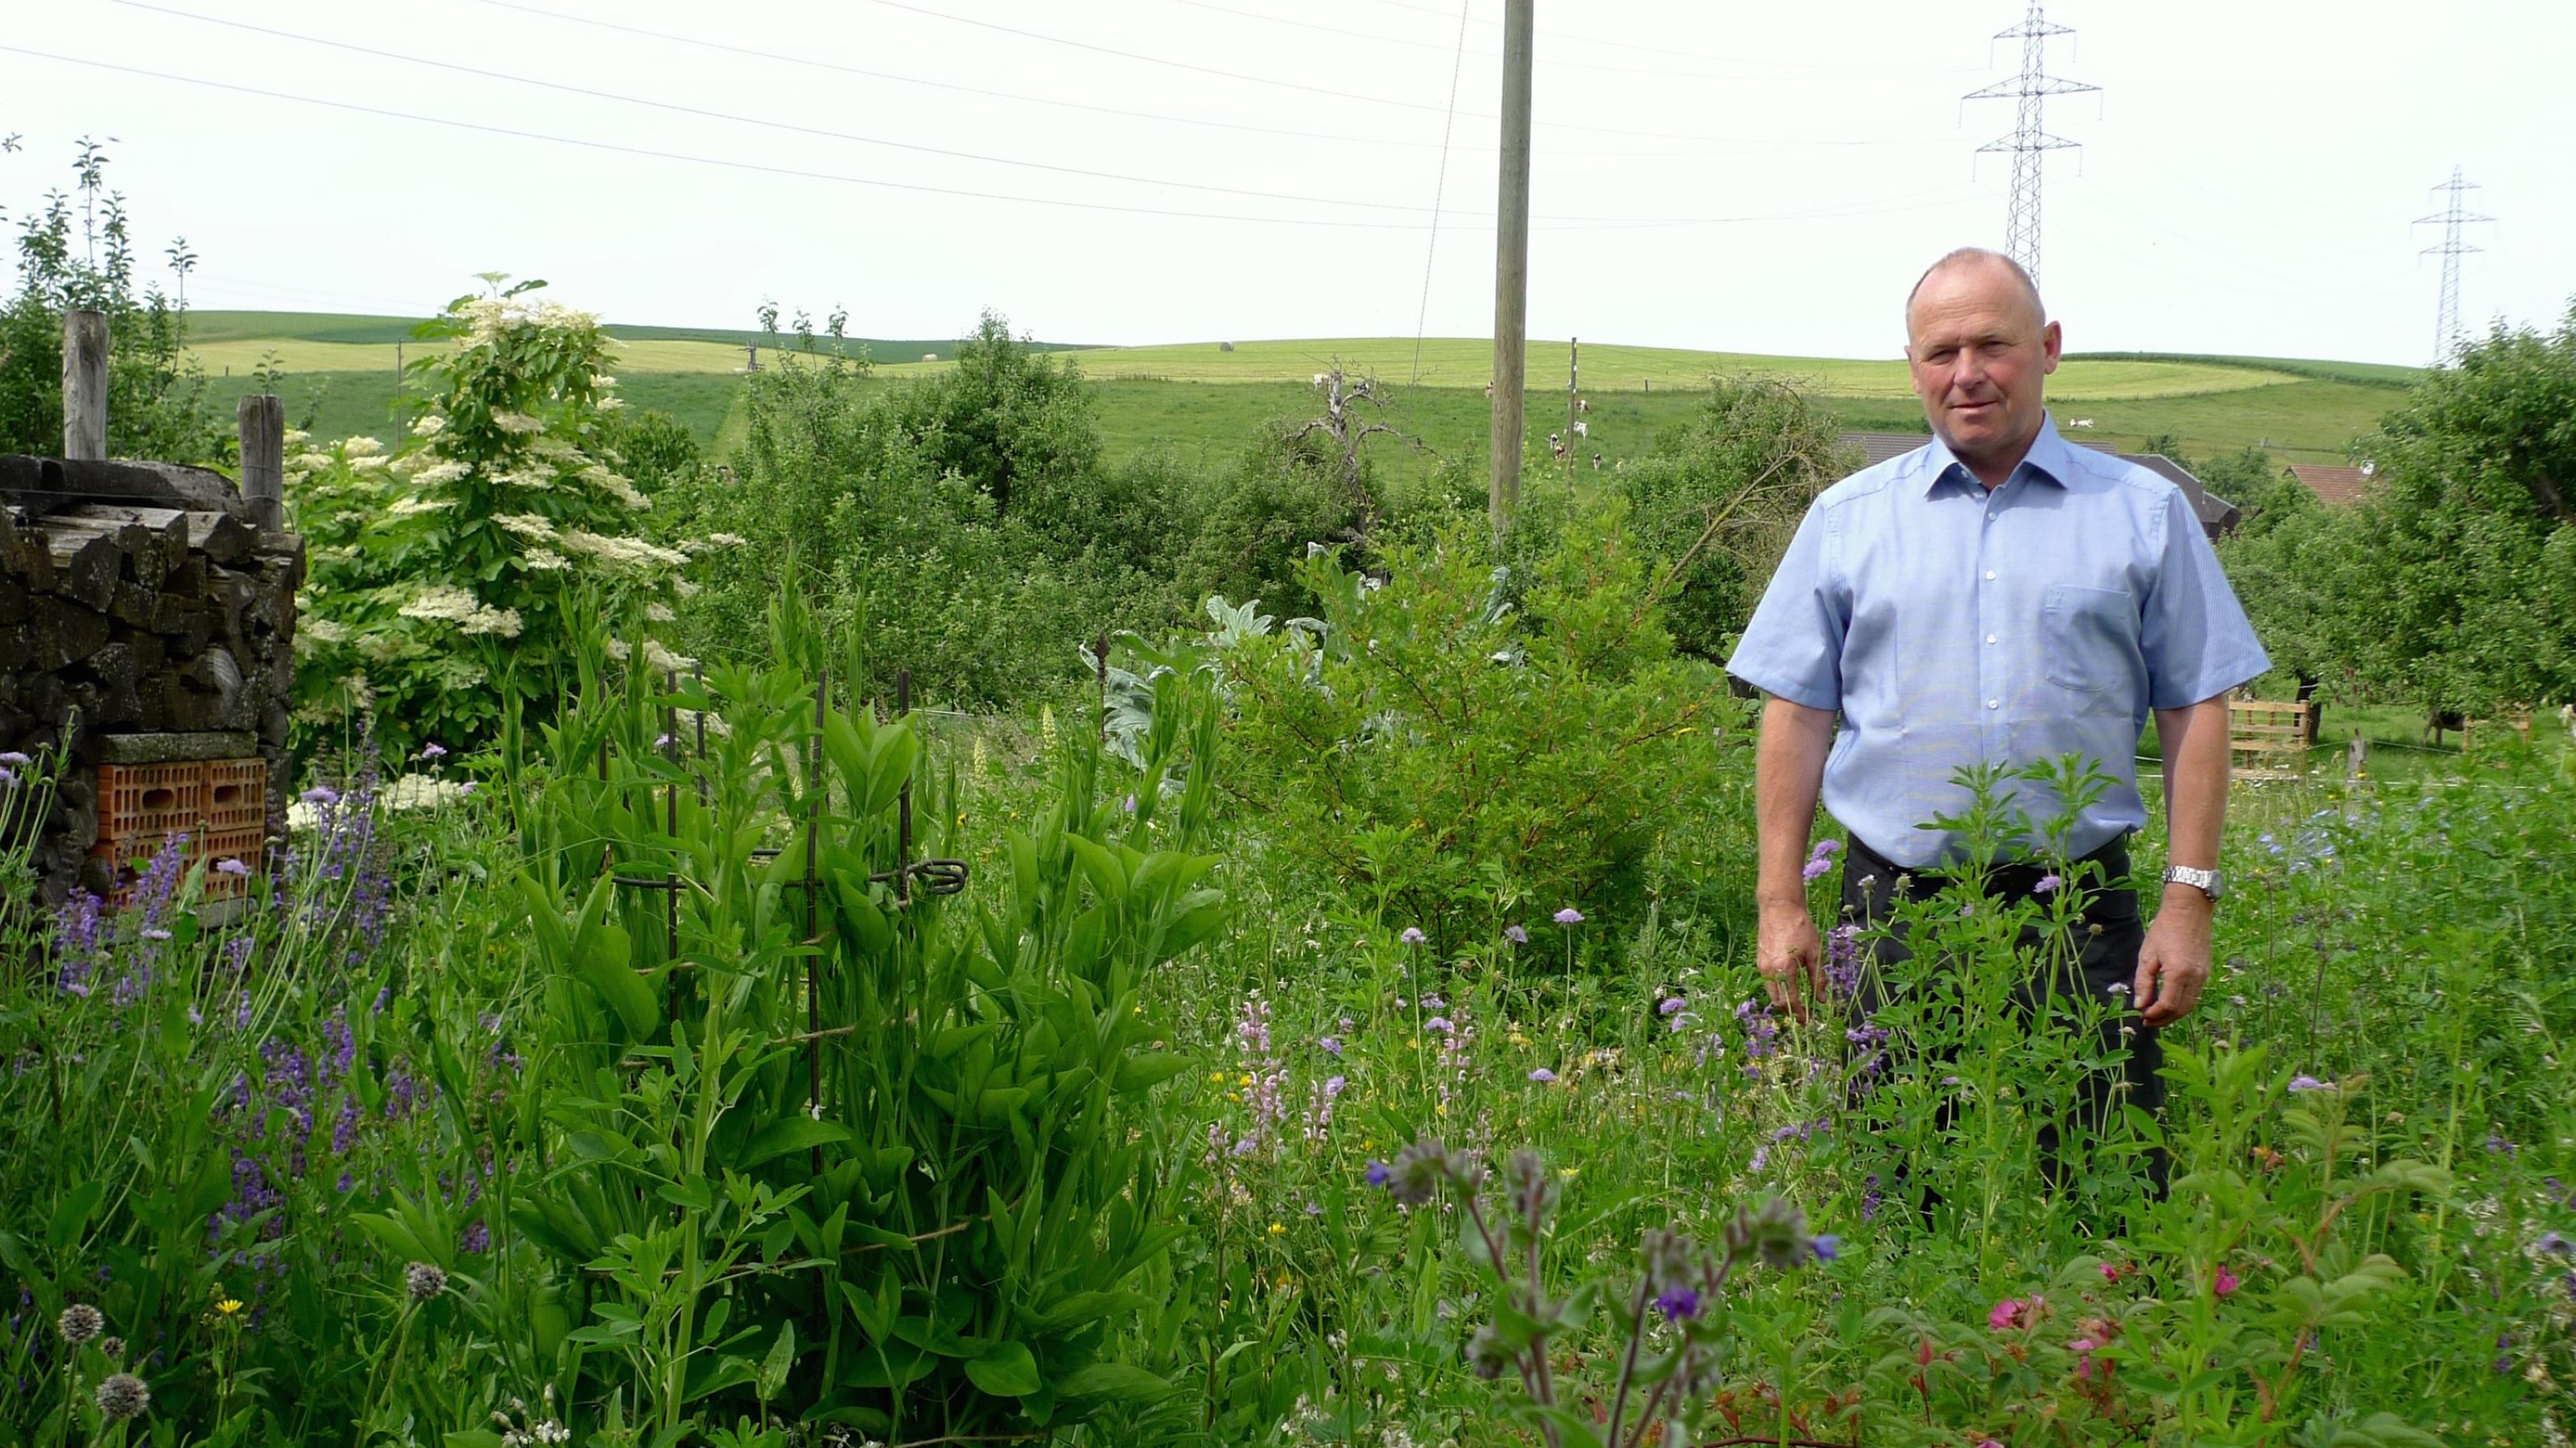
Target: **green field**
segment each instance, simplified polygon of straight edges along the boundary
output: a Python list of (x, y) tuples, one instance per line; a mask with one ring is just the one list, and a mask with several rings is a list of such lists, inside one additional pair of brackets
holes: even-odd
[[(1060, 349), (1097, 387), (1102, 429), (1113, 460), (1160, 448), (1230, 456), (1261, 428), (1315, 413), (1313, 374), (1338, 364), (1392, 382), (1390, 415), (1413, 445), (1376, 445), (1381, 469), (1392, 479), (1426, 476), (1441, 458), (1481, 453), (1489, 412), (1482, 390), (1491, 350), (1484, 339), (1429, 338), (1420, 345), (1419, 382), (1411, 338), (1332, 338), (1126, 347)], [(2069, 358), (2049, 389), (2070, 436), (2131, 450), (2153, 436), (2174, 436), (2194, 458), (2259, 445), (2284, 462), (2337, 462), (2395, 401), (2414, 369), (2325, 361), (2169, 354), (2099, 354)], [(1657, 432), (1686, 418), (1711, 376), (1740, 373), (1795, 378), (1816, 389), (1854, 430), (1921, 430), (1901, 360), (1835, 360), (1587, 343), (1581, 354), (1591, 436), (1574, 442), (1565, 465), (1586, 470), (1596, 450), (1607, 468), (1650, 449)], [(257, 312), (192, 313), (192, 343), (219, 406), (256, 386), (251, 374), (273, 359), (291, 416), (322, 437), (383, 432), (394, 395), (395, 351), (415, 323), (399, 317)], [(620, 389), (631, 405), (673, 413), (709, 449), (729, 446), (747, 344), (764, 338), (754, 332), (618, 325)], [(1564, 424), (1566, 344), (1541, 340), (1529, 347), (1529, 456), (1547, 459), (1546, 435)], [(951, 366), (917, 360), (926, 353), (953, 354), (953, 340), (868, 340), (877, 378), (889, 384)]]

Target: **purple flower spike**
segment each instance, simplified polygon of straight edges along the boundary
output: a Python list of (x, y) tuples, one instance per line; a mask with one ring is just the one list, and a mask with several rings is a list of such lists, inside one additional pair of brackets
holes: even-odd
[(1558, 1078), (1552, 1070), (1541, 1067), (1528, 1072), (1528, 1079), (1533, 1082), (1544, 1085), (1556, 1082)]
[(1574, 925), (1583, 923), (1585, 918), (1579, 910), (1571, 906), (1558, 910), (1553, 917), (1555, 923), (1562, 925)]
[(1417, 945), (1425, 942), (1427, 936), (1417, 927), (1408, 926), (1401, 934), (1399, 938), (1402, 943), (1409, 945)]
[(1701, 1311), (1701, 1301), (1698, 1292), (1688, 1287), (1676, 1286), (1657, 1297), (1653, 1305), (1668, 1318), (1676, 1321), (1694, 1319)]

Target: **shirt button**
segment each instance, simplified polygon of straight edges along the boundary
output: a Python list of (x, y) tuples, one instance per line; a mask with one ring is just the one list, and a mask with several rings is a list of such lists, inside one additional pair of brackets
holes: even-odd
[(1991, 581), (1995, 579), (1997, 575), (1993, 570), (1987, 570), (1984, 575), (1986, 580)]
[(1986, 638), (1986, 642), (1990, 645), (1998, 644), (1998, 635), (1990, 634)]
[(1999, 699), (1989, 699), (1986, 703), (1986, 707), (1991, 710), (1999, 709)]

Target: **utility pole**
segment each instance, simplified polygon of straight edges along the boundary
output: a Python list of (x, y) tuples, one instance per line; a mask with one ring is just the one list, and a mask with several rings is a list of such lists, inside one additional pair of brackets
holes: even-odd
[(1489, 513), (1497, 547), (1502, 542), (1519, 497), (1524, 431), (1534, 0), (1505, 0), (1505, 32), (1499, 169)]
[(2042, 102), (2046, 96), (2098, 91), (2099, 87), (2049, 76), (2043, 72), (2045, 44), (2050, 37), (2073, 34), (2070, 28), (2046, 22), (2041, 0), (2031, 0), (2024, 23), (1997, 33), (1996, 40), (2019, 39), (2024, 43), (2019, 75), (1967, 94), (1963, 99), (2013, 98), (2018, 102), (2014, 134), (1979, 147), (1979, 153), (2008, 152), (2013, 157), (2005, 253), (2022, 266), (2036, 284), (2039, 271), (2043, 159), (2048, 150), (2071, 148), (2079, 144), (2047, 133), (2042, 126)]
[(1577, 416), (1579, 401), (1579, 338), (1569, 337), (1569, 373), (1567, 415), (1567, 434), (1570, 439)]
[(2446, 210), (2417, 220), (2416, 225), (2441, 223), (2445, 229), (2442, 244), (2425, 249), (2424, 255), (2441, 255), (2443, 264), (2433, 364), (2441, 367), (2449, 362), (2463, 340), (2459, 297), (2461, 256), (2483, 250), (2466, 242), (2462, 231), (2469, 222), (2491, 222), (2494, 218), (2465, 211), (2466, 192), (2481, 188), (2465, 181), (2462, 167), (2455, 166), (2449, 183), (2431, 189), (2448, 195)]

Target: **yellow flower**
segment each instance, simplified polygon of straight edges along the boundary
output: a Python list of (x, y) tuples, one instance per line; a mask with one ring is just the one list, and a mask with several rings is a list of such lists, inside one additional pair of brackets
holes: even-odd
[(1249, 1073), (1245, 1073), (1240, 1076), (1238, 1084), (1245, 1087), (1251, 1087), (1254, 1083), (1254, 1077)]
[(215, 1302), (213, 1310), (219, 1315), (229, 1318), (239, 1314), (243, 1309), (244, 1305), (240, 1300), (227, 1297)]
[(1268, 1227), (1268, 1235), (1275, 1237), (1284, 1235), (1286, 1230), (1284, 1223), (1274, 1222)]
[(1532, 1040), (1518, 1030), (1514, 1030), (1507, 1038), (1510, 1044), (1517, 1047), (1526, 1048), (1532, 1045)]
[(1576, 1167), (1564, 1167), (1559, 1170), (1560, 1178), (1570, 1180), (1579, 1175), (1581, 1169)]
[(1210, 1071), (1208, 1079), (1212, 1082), (1223, 1082), (1225, 1072), (1220, 1071)]

